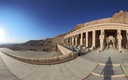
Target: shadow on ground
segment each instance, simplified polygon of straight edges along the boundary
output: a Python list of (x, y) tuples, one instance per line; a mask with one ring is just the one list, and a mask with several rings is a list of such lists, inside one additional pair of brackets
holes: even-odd
[(106, 64), (101, 74), (104, 75), (104, 80), (111, 80), (111, 76), (114, 75), (113, 67), (112, 64), (111, 57), (109, 57), (107, 62), (106, 63)]

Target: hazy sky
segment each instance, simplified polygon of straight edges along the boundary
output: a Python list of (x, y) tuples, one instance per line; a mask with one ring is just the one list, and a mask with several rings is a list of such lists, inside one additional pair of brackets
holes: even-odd
[(44, 39), (49, 37), (53, 37), (63, 33), (69, 32), (71, 30), (78, 24), (88, 22), (94, 20), (110, 17), (115, 13), (121, 11), (119, 10), (124, 10), (128, 11), (128, 0), (0, 0), (0, 43), (17, 43), (24, 42), (28, 40), (35, 39)]

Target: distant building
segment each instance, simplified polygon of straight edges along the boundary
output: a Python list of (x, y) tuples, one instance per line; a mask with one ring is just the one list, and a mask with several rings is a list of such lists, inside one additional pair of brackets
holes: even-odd
[(65, 43), (66, 43), (72, 46), (76, 47), (80, 47), (80, 46), (88, 48), (93, 49), (99, 48), (99, 52), (100, 51), (104, 49), (109, 45), (116, 47), (119, 51), (122, 51), (122, 47), (123, 48), (127, 49), (128, 47), (128, 13), (127, 11), (123, 11), (121, 10), (120, 12), (115, 14), (115, 15), (112, 16), (112, 18), (108, 18), (97, 20), (90, 22), (89, 22), (82, 24), (77, 25), (76, 28), (66, 35), (64, 38)]

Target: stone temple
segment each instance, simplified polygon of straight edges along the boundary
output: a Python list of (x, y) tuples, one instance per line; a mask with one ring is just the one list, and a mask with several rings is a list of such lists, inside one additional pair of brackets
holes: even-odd
[(109, 44), (114, 47), (117, 48), (118, 51), (122, 52), (122, 48), (123, 48), (127, 49), (128, 47), (128, 12), (124, 11), (120, 11), (120, 12), (115, 14), (112, 18), (108, 18), (97, 20), (90, 22), (89, 22), (82, 24), (78, 24), (76, 28), (68, 34), (65, 37), (65, 43), (66, 43), (71, 46), (78, 47), (83, 47), (88, 48), (92, 50), (98, 48), (100, 49), (97, 51), (101, 51), (104, 50), (107, 46), (108, 48), (108, 44)]
[[(107, 18), (93, 21), (82, 24), (77, 25), (76, 28), (69, 32), (64, 38), (64, 42), (56, 45), (56, 51), (52, 52), (48, 52), (28, 51), (14, 51), (7, 48), (0, 48), (1, 52), (0, 53), (0, 80), (128, 80), (128, 28), (128, 12), (126, 11), (119, 11), (121, 12), (117, 13), (110, 18)], [(51, 55), (55, 53), (57, 55)]]

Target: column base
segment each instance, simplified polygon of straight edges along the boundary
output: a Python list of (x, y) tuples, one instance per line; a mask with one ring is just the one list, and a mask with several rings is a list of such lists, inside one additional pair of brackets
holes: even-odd
[(74, 47), (77, 47), (77, 45), (74, 45)]
[(83, 45), (79, 45), (76, 47), (81, 47)]
[(89, 49), (92, 50), (96, 49), (95, 48), (95, 46), (93, 46)]
[(101, 48), (96, 52), (100, 52), (104, 50)]
[(123, 50), (122, 49), (118, 49), (119, 52), (123, 53)]
[(75, 45), (70, 45), (73, 47)]

